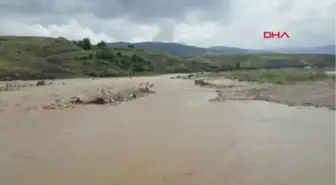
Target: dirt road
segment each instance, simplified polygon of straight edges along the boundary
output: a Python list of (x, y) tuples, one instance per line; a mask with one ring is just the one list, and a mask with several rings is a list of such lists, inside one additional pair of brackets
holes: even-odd
[[(185, 80), (172, 80), (166, 76), (126, 79), (68, 80), (65, 85), (61, 83), (55, 85), (24, 89), (12, 92), (0, 92), (2, 111), (0, 115), (0, 184), (9, 185), (156, 185), (329, 185), (335, 184), (335, 140), (335, 111), (322, 108), (290, 107), (280, 104), (258, 101), (241, 101), (209, 102), (216, 94), (213, 89), (194, 86), (193, 81)], [(118, 90), (142, 82), (154, 83), (156, 93), (117, 106), (101, 105), (88, 105), (59, 110), (41, 110), (38, 105), (46, 103), (58, 98), (71, 96), (77, 92), (95, 88), (105, 84), (113, 85)]]

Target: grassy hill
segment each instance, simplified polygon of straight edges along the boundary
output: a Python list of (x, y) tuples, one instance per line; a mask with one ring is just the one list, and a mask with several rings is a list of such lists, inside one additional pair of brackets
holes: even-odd
[(148, 50), (163, 52), (177, 55), (192, 54), (209, 54), (213, 53), (222, 54), (244, 54), (249, 52), (249, 50), (245, 49), (230, 47), (225, 47), (221, 46), (205, 48), (192, 46), (188, 45), (175, 43), (161, 42), (144, 42), (134, 43), (120, 42), (116, 42), (114, 43), (108, 43), (109, 48), (110, 47), (121, 47), (125, 48), (131, 45), (137, 48), (140, 48)]
[(148, 73), (188, 72), (191, 71), (187, 65), (187, 60), (170, 54), (152, 51), (145, 51), (144, 49), (130, 48), (111, 48), (101, 49), (94, 47), (90, 50), (83, 50), (72, 42), (63, 38), (29, 37), (12, 37), (2, 36), (0, 39), (0, 79), (25, 79), (48, 78), (64, 78), (90, 76), (118, 76)]
[[(211, 52), (209, 53), (226, 54), (267, 54), (282, 53), (275, 50), (269, 50), (251, 49), (247, 49), (231, 47), (221, 46), (215, 46), (213, 47), (209, 47), (208, 49), (208, 53)], [(293, 54), (295, 54), (294, 52)]]
[(136, 43), (118, 42), (113, 43), (108, 43), (108, 46), (113, 47), (122, 47), (126, 48), (130, 45), (135, 46), (133, 47), (149, 50), (164, 52), (172, 54), (184, 55), (187, 54), (269, 54), (273, 53), (288, 54), (335, 54), (335, 45), (322, 46), (318, 47), (294, 48), (289, 48), (271, 49), (267, 50), (249, 49), (240, 48), (234, 47), (220, 46), (216, 46), (205, 48), (192, 46), (183, 44), (163, 42), (140, 42)]
[(83, 50), (75, 44), (63, 38), (31, 37), (14, 37), (0, 36), (0, 80), (13, 79), (32, 79), (55, 78), (66, 78), (90, 76), (117, 76), (147, 74), (178, 73), (184, 72), (207, 71), (214, 71), (235, 69), (238, 67), (242, 69), (265, 68), (298, 67), (302, 67), (308, 65), (319, 67), (335, 67), (335, 55), (310, 55), (306, 54), (302, 55), (264, 54), (203, 54), (175, 55), (148, 49), (139, 48), (117, 47), (107, 47), (101, 48), (94, 46), (89, 50)]
[(315, 47), (297, 48), (283, 48), (275, 50), (275, 51), (279, 53), (294, 54), (305, 54), (309, 53), (318, 54), (335, 54), (336, 49), (335, 46), (336, 45), (328, 45), (326, 46)]
[(155, 51), (164, 52), (171, 54), (179, 54), (177, 55), (186, 54), (202, 54), (207, 52), (207, 49), (193, 46), (186, 45), (175, 43), (154, 42), (147, 42), (133, 43), (121, 42), (118, 42), (114, 43), (108, 43), (108, 46), (111, 47), (127, 47), (130, 45), (131, 45), (137, 48), (141, 48), (143, 49)]

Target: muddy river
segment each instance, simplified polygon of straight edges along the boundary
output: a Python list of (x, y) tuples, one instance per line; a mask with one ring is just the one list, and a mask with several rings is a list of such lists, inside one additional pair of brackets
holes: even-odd
[[(19, 105), (16, 111), (3, 112), (0, 116), (0, 185), (7, 185), (205, 185), (335, 185), (335, 111), (322, 108), (290, 107), (280, 104), (258, 101), (242, 101), (208, 102), (215, 94), (213, 89), (202, 88), (194, 86), (192, 81), (182, 80), (172, 80), (164, 76), (145, 79), (155, 83), (157, 93), (115, 106), (85, 106), (61, 110), (22, 111)], [(14, 96), (23, 96), (28, 99), (48, 91), (48, 87), (38, 89), (16, 92)], [(1, 100), (15, 99), (12, 95), (0, 93)], [(61, 86), (65, 89), (75, 87), (70, 84)]]

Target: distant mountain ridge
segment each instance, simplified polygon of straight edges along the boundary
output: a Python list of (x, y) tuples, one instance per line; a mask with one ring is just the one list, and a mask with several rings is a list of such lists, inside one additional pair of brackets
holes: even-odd
[(113, 43), (108, 43), (107, 45), (111, 47), (128, 47), (129, 45), (133, 45), (134, 47), (146, 49), (151, 50), (161, 51), (166, 52), (172, 54), (198, 54), (205, 53), (207, 52), (207, 48), (203, 48), (192, 46), (175, 43), (155, 42), (146, 42), (134, 43), (120, 42), (117, 42)]
[(220, 46), (213, 46), (215, 47), (211, 47), (207, 48), (208, 50), (214, 53), (227, 54), (238, 54), (255, 53), (275, 53), (272, 51), (262, 50), (252, 49), (248, 49), (232, 47)]
[(284, 48), (275, 50), (281, 53), (294, 54), (304, 54), (308, 53), (317, 54), (335, 54), (335, 45), (325, 45), (327, 46), (311, 47), (293, 48)]
[(217, 46), (205, 48), (176, 43), (162, 42), (140, 42), (136, 43), (120, 42), (115, 42), (106, 44), (110, 47), (127, 47), (130, 45), (139, 48), (164, 52), (181, 55), (182, 54), (205, 54), (209, 53), (220, 54), (250, 54), (254, 53), (259, 54), (277, 53), (290, 54), (335, 54), (335, 45), (320, 46), (318, 47), (287, 48), (273, 49), (267, 50), (249, 49), (233, 47), (221, 46)]

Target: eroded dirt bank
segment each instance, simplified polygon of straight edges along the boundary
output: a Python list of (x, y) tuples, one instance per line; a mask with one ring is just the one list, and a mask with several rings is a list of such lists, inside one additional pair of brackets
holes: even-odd
[(83, 79), (63, 80), (47, 82), (46, 86), (34, 85), (41, 81), (16, 82), (4, 83), (2, 84), (10, 84), (8, 90), (0, 91), (1, 95), (0, 104), (0, 113), (7, 111), (14, 111), (22, 110), (31, 111), (53, 109), (74, 108), (75, 105), (102, 104), (116, 105), (128, 101), (133, 100), (146, 95), (155, 93), (154, 89), (154, 84), (148, 83), (146, 78), (127, 79), (126, 78), (113, 79), (115, 80), (107, 79)]
[(281, 103), (286, 105), (295, 106), (305, 106), (322, 107), (326, 107), (330, 109), (335, 109), (335, 80), (329, 80), (310, 82), (302, 83), (295, 85), (285, 85), (263, 84), (243, 82), (236, 81), (224, 78), (215, 78), (211, 79), (205, 78), (201, 78), (194, 81), (195, 85), (198, 85), (202, 87), (208, 87), (216, 89), (217, 96), (209, 101), (243, 100), (258, 100), (274, 102)]
[[(127, 79), (69, 80), (64, 85), (61, 83), (49, 86), (23, 89), (11, 92), (0, 92), (0, 99), (5, 107), (0, 116), (0, 184), (13, 185), (90, 185), (94, 184), (105, 185), (258, 185), (333, 185), (335, 177), (335, 146), (334, 137), (335, 133), (334, 116), (335, 112), (324, 108), (289, 107), (284, 105), (261, 101), (228, 101), (224, 103), (215, 103), (207, 101), (217, 95), (212, 88), (202, 88), (194, 85), (193, 80), (172, 80), (166, 76)], [(153, 89), (156, 93), (113, 106), (107, 105), (80, 105), (70, 108), (47, 110), (40, 107), (63, 97), (71, 98), (75, 93), (100, 88), (104, 85), (113, 85), (113, 92), (121, 92), (126, 88), (133, 88), (141, 83), (155, 84)], [(27, 110), (28, 106), (39, 106), (36, 110)]]

